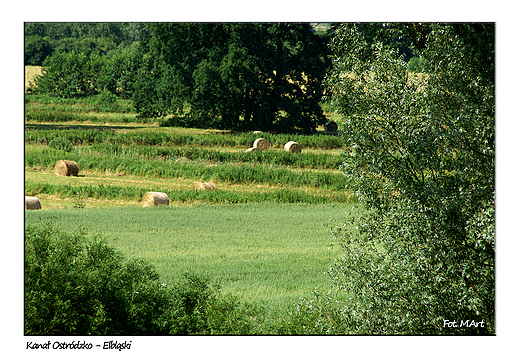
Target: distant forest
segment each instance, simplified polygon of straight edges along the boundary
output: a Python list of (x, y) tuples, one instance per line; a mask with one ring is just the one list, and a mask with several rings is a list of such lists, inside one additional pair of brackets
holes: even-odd
[(107, 55), (116, 54), (126, 48), (136, 47), (143, 36), (146, 36), (146, 30), (143, 23), (64, 23), (57, 22), (53, 23), (25, 23), (24, 30), (25, 34), (25, 54), (24, 59), (25, 65), (42, 66), (45, 59), (56, 53), (70, 52), (83, 53), (87, 55), (92, 53), (100, 55)]

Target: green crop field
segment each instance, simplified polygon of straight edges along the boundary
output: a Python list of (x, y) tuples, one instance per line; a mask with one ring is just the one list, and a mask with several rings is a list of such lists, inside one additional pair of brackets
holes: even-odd
[(329, 278), (325, 273), (338, 252), (334, 245), (329, 226), (341, 222), (350, 206), (339, 204), (316, 205), (298, 204), (253, 203), (249, 204), (176, 206), (143, 208), (138, 206), (130, 207), (85, 209), (81, 210), (70, 209), (26, 211), (26, 223), (36, 225), (49, 222), (68, 231), (84, 229), (91, 235), (99, 234), (128, 257), (143, 259), (156, 267), (164, 283), (170, 285), (181, 278), (185, 272), (206, 274), (220, 281), (224, 292), (232, 292), (249, 302), (262, 303), (269, 307), (282, 307), (292, 303), (297, 303), (300, 297), (310, 294), (314, 289), (325, 290), (330, 286)]
[[(343, 223), (345, 215), (356, 201), (340, 168), (344, 148), (340, 136), (329, 133), (306, 135), (237, 133), (215, 130), (163, 127), (156, 123), (145, 123), (136, 119), (123, 100), (111, 113), (89, 101), (62, 101), (45, 96), (27, 95), (25, 110), (25, 195), (38, 196), (42, 210), (26, 210), (25, 225), (43, 225), (50, 223), (65, 231), (85, 230), (89, 236), (99, 235), (129, 258), (143, 259), (155, 266), (165, 284), (172, 285), (187, 272), (204, 274), (221, 283), (223, 292), (232, 292), (245, 301), (262, 304), (273, 309), (287, 307), (316, 290), (326, 291), (330, 284), (326, 271), (338, 253), (329, 227)], [(142, 196), (149, 191), (165, 192), (171, 201), (168, 206), (147, 208), (142, 206)], [(79, 168), (78, 176), (62, 177), (55, 174), (53, 169), (57, 160), (76, 160)], [(259, 136), (267, 139), (271, 145), (268, 151), (245, 152)], [(292, 139), (303, 146), (303, 153), (296, 154), (284, 151), (283, 145)], [(196, 185), (203, 182), (215, 183), (215, 190), (197, 190)]]

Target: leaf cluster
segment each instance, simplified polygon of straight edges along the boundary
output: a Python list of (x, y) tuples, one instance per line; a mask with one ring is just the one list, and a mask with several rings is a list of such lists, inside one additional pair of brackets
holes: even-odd
[(131, 47), (135, 43), (145, 36), (146, 32), (142, 23), (96, 23), (92, 22), (86, 23), (76, 23), (54, 22), (43, 23), (41, 22), (26, 22), (24, 25), (25, 61), (25, 65), (41, 66), (47, 58), (57, 53), (72, 52), (90, 54), (104, 55), (118, 51), (118, 49)]
[(29, 89), (31, 93), (45, 93), (64, 98), (84, 98), (96, 95), (106, 102), (108, 91), (119, 98), (128, 99), (132, 97), (137, 69), (140, 63), (140, 58), (136, 51), (125, 51), (111, 56), (92, 53), (69, 51), (71, 52), (57, 52), (43, 61), (43, 74), (35, 79), (34, 88)]

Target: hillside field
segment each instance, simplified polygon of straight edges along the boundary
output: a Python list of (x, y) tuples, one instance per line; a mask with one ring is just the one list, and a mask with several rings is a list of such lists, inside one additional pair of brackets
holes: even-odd
[[(341, 139), (337, 134), (319, 132), (312, 136), (263, 133), (236, 133), (225, 131), (161, 126), (160, 122), (137, 120), (127, 101), (120, 101), (111, 111), (90, 100), (62, 100), (45, 96), (27, 95), (25, 103), (25, 194), (39, 197), (42, 210), (26, 210), (25, 217), (26, 225), (45, 225), (49, 223), (68, 231), (85, 229), (90, 236), (100, 235), (128, 257), (143, 259), (155, 266), (165, 284), (172, 284), (186, 272), (204, 273), (221, 283), (223, 291), (236, 293), (240, 298), (250, 302), (262, 303), (272, 308), (283, 308), (312, 293), (314, 289), (325, 291), (331, 285), (326, 272), (339, 252), (330, 229), (333, 225), (342, 225), (345, 216), (357, 202), (339, 168), (344, 150)], [(149, 191), (166, 192), (170, 199), (170, 205), (150, 208), (142, 206), (142, 196)], [(79, 176), (61, 177), (54, 173), (55, 163), (61, 159), (77, 161), (79, 169)], [(259, 136), (268, 139), (271, 148), (265, 151), (245, 152)], [(284, 151), (283, 145), (293, 139), (302, 145), (303, 151), (297, 154)], [(214, 190), (199, 190), (196, 185), (209, 181), (216, 186)]]

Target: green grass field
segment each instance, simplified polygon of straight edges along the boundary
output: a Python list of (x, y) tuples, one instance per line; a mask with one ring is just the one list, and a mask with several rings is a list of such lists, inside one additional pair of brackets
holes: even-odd
[(335, 257), (339, 254), (333, 243), (333, 238), (330, 232), (330, 225), (341, 223), (350, 206), (338, 204), (317, 205), (297, 204), (256, 203), (252, 204), (175, 206), (145, 208), (137, 206), (131, 207), (84, 209), (62, 209), (26, 211), (26, 225), (51, 222), (56, 226), (69, 231), (84, 229), (92, 236), (99, 234), (128, 257), (143, 259), (155, 266), (166, 284), (171, 284), (180, 279), (184, 272), (204, 273), (221, 282), (224, 292), (232, 292), (249, 302), (263, 303), (270, 307), (282, 307), (298, 301), (300, 297), (310, 294), (314, 289), (325, 290), (330, 286), (329, 278), (325, 273)]

